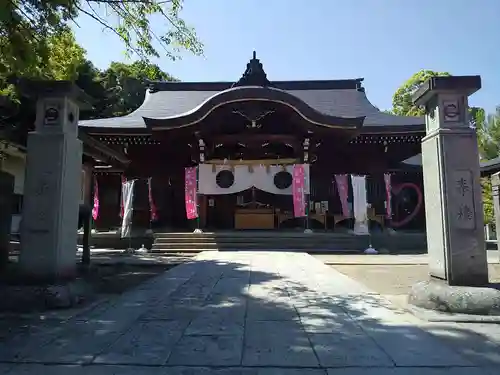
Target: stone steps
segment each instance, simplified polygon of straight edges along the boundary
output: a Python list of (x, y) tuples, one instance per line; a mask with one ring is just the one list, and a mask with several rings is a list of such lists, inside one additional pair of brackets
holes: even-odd
[[(317, 233), (307, 234), (300, 232), (266, 232), (262, 231), (250, 232), (239, 232), (215, 233), (203, 233), (199, 234), (189, 233), (155, 233), (151, 251), (155, 253), (177, 254), (182, 253), (194, 254), (204, 251), (298, 251), (312, 253), (328, 253), (349, 254), (362, 253), (370, 244), (370, 236), (357, 236), (345, 233)], [(422, 252), (426, 250), (425, 234), (421, 233), (398, 234), (393, 236), (383, 233), (371, 235), (372, 245), (377, 249), (387, 252)]]

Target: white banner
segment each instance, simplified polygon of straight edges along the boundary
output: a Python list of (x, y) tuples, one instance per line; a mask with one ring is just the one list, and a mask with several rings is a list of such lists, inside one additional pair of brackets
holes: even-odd
[[(284, 168), (281, 166), (270, 166), (268, 167), (260, 165), (250, 167), (246, 165), (236, 165), (232, 167), (223, 165), (217, 165), (214, 172), (212, 164), (201, 164), (199, 167), (199, 177), (198, 188), (200, 194), (211, 195), (216, 195), (238, 193), (253, 187), (272, 194), (292, 195), (292, 185), (293, 165), (288, 165)], [(216, 175), (223, 170), (233, 171), (234, 175), (234, 183), (229, 188), (223, 188), (217, 185)], [(276, 174), (285, 170), (290, 174), (290, 186), (284, 189), (280, 189), (274, 185), (274, 178)], [(309, 176), (309, 164), (304, 164), (305, 180), (305, 194), (309, 194), (310, 189)]]
[(352, 184), (353, 192), (353, 210), (355, 222), (354, 225), (354, 234), (364, 235), (369, 234), (368, 220), (367, 211), (367, 199), (366, 180), (366, 176), (359, 176), (351, 175)]
[(135, 180), (131, 180), (122, 184), (123, 213), (121, 232), (121, 238), (130, 237), (132, 228), (133, 205), (134, 189), (135, 184)]

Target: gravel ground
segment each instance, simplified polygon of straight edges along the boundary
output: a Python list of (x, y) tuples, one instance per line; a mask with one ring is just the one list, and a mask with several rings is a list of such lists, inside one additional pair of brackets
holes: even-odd
[[(406, 309), (408, 305), (407, 297), (412, 285), (428, 279), (428, 266), (421, 264), (399, 264), (394, 264), (335, 264), (329, 265), (332, 267), (351, 278), (367, 286), (374, 291), (380, 294), (397, 306)], [(490, 281), (493, 283), (500, 283), (500, 264), (489, 264), (489, 269)]]
[[(368, 265), (357, 265), (332, 265), (336, 270), (366, 285), (373, 290), (383, 295), (407, 295), (412, 285), (418, 282), (428, 280), (428, 266), (419, 264), (411, 265), (401, 265), (397, 264), (385, 265), (378, 265), (374, 264)], [(500, 283), (500, 264), (489, 264), (490, 281), (494, 283)]]

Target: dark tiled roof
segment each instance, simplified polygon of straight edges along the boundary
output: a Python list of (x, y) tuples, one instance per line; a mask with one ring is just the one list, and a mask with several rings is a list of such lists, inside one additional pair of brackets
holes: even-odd
[[(381, 127), (414, 126), (421, 131), (424, 124), (424, 117), (411, 117), (395, 116), (381, 112), (371, 104), (361, 86), (361, 79), (353, 80), (325, 81), (297, 81), (271, 82), (273, 89), (279, 89), (300, 99), (312, 108), (322, 114), (338, 117), (357, 117), (366, 116), (363, 128), (368, 131), (370, 127)], [(144, 102), (137, 110), (126, 116), (115, 118), (81, 121), (79, 125), (83, 127), (100, 127), (124, 129), (129, 128), (137, 129), (146, 128), (142, 117), (153, 118), (168, 118), (177, 117), (193, 110), (215, 95), (220, 94), (221, 91), (230, 90), (233, 83), (226, 82), (212, 83), (177, 83), (164, 82), (160, 83), (153, 83), (147, 92)]]
[(500, 157), (498, 157), (487, 161), (481, 162), (481, 175), (486, 176), (488, 176), (500, 171)]
[[(500, 171), (500, 157), (490, 160), (481, 162), (480, 164), (481, 176), (488, 176), (495, 173)], [(417, 167), (422, 167), (422, 153), (414, 156), (403, 161), (404, 164)]]

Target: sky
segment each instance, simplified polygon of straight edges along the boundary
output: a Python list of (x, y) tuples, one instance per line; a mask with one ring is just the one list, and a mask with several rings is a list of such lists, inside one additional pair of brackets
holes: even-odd
[[(204, 57), (198, 57), (185, 54), (182, 59), (174, 62), (164, 57), (153, 61), (165, 71), (183, 81), (238, 81), (254, 51), (263, 64), (269, 80), (319, 80), (363, 78), (367, 96), (373, 104), (382, 109), (390, 109), (393, 95), (397, 88), (420, 69), (449, 72), (454, 75), (481, 75), (483, 88), (470, 98), (470, 105), (481, 106), (491, 113), (500, 102), (500, 0), (266, 0), (185, 0), (182, 18), (195, 29), (204, 45)], [(87, 57), (98, 67), (104, 69), (113, 61), (132, 62), (124, 56), (124, 48), (119, 39), (87, 17), (83, 16), (77, 20), (79, 27), (74, 27), (77, 40), (87, 51)], [(156, 19), (153, 28), (159, 32), (166, 27)]]

